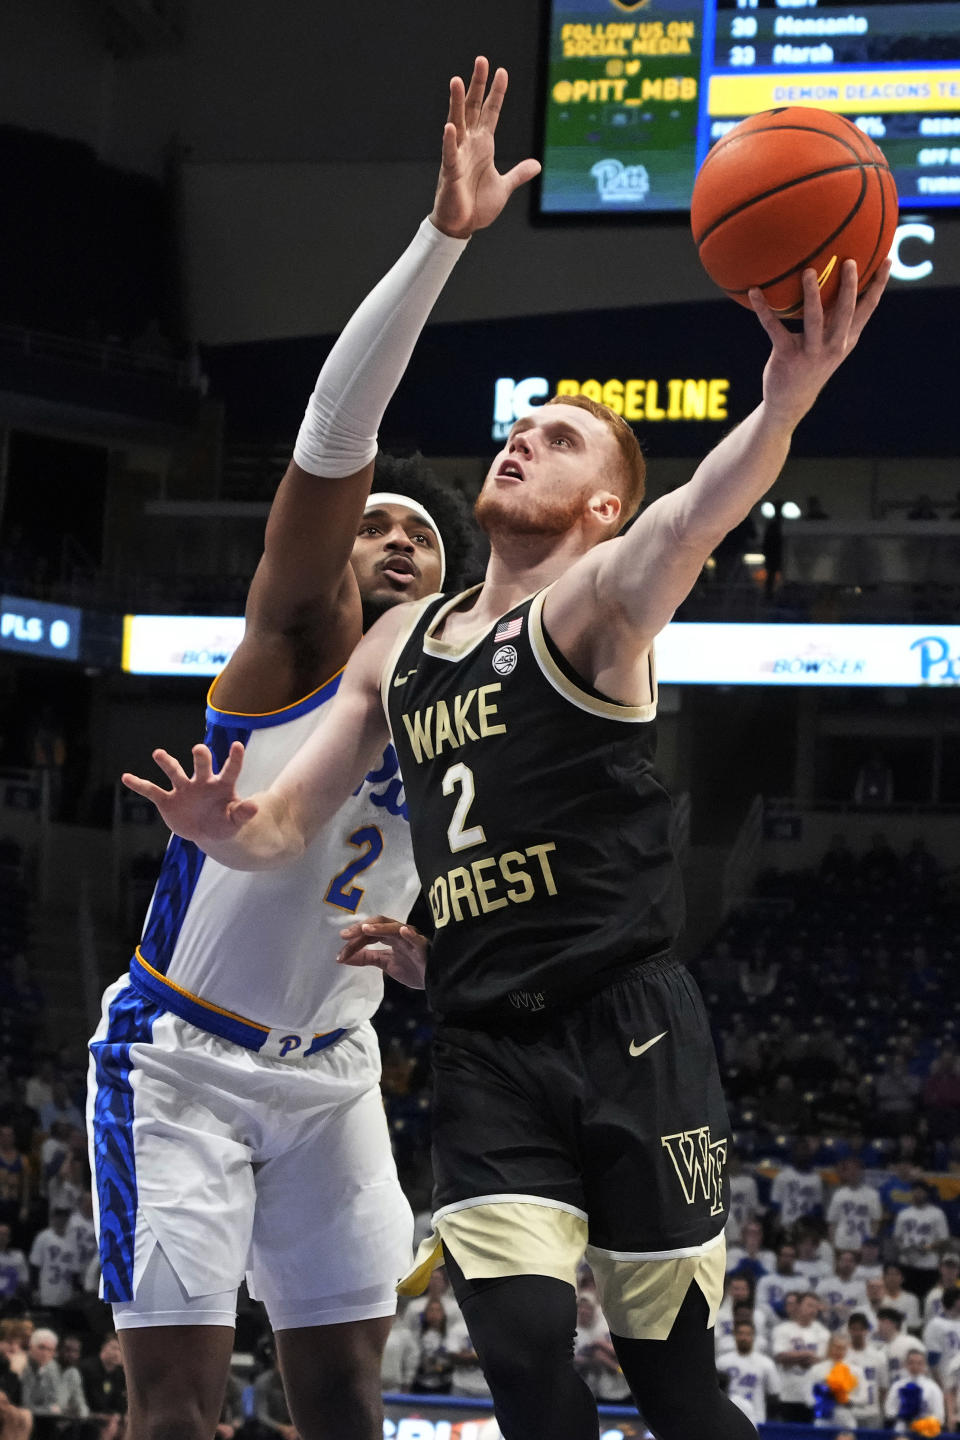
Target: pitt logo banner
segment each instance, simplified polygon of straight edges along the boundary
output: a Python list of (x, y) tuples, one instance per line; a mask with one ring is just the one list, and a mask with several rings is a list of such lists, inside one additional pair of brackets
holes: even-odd
[(724, 1171), (727, 1155), (727, 1139), (711, 1141), (709, 1126), (661, 1137), (661, 1144), (668, 1151), (687, 1203), (693, 1205), (700, 1196), (709, 1203), (711, 1215), (723, 1213), (723, 1193)]

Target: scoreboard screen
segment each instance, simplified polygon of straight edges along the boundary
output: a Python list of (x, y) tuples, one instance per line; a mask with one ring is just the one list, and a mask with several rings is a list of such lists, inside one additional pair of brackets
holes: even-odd
[(891, 164), (903, 208), (960, 206), (960, 0), (854, 0), (843, 6), (816, 0), (549, 0), (540, 215), (613, 215), (681, 212), (688, 209), (694, 178), (710, 146), (745, 116), (784, 105), (813, 106), (844, 114), (877, 142)]

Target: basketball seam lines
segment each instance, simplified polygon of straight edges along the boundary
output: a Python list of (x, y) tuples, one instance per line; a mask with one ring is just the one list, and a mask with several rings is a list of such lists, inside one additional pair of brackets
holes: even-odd
[[(758, 126), (739, 136), (731, 132), (721, 138), (705, 157), (701, 170), (716, 156), (734, 144), (741, 142), (754, 135), (768, 133), (786, 134), (793, 133), (821, 135), (835, 141), (862, 162), (864, 157), (848, 138), (831, 130), (823, 129), (817, 126), (794, 123), (790, 125), (776, 125)], [(867, 150), (868, 163), (878, 163)], [(858, 131), (858, 135), (862, 137), (863, 133)]]
[[(864, 280), (872, 279), (870, 267), (874, 267), (885, 226), (886, 220), (887, 203), (883, 176), (879, 169), (876, 172), (880, 190), (880, 222), (877, 239), (873, 252), (868, 263), (864, 269)], [(884, 257), (880, 256), (881, 262)]]
[[(858, 170), (862, 173), (868, 170), (879, 171), (886, 168), (875, 162), (857, 161), (857, 163), (834, 166), (797, 177), (751, 197), (714, 220), (702, 234), (694, 239), (698, 249), (721, 225), (759, 202), (809, 181), (820, 179), (826, 176)], [(860, 196), (854, 209), (839, 228), (842, 229), (862, 202), (865, 194), (865, 185), (862, 184)], [(839, 229), (828, 238), (827, 243), (839, 233)]]
[[(865, 198), (867, 177), (865, 175), (861, 194), (856, 204), (834, 232), (821, 243), (817, 250), (782, 274), (742, 290), (725, 289), (725, 293), (732, 296), (748, 294), (748, 288), (767, 289), (808, 266), (824, 247), (831, 243), (851, 221), (859, 210)], [(886, 197), (883, 182), (883, 173), (889, 173), (886, 166), (875, 166), (874, 171), (880, 184), (881, 214), (877, 239), (870, 259), (864, 269), (863, 276), (859, 277), (862, 291), (863, 284), (870, 279), (870, 268), (874, 262), (882, 235), (886, 212)], [(794, 313), (800, 313), (802, 305), (795, 307)], [(787, 313), (785, 318), (792, 318), (792, 314)]]
[(776, 284), (808, 266), (848, 225), (860, 209), (866, 192), (866, 178), (864, 175), (859, 198), (856, 203), (833, 232), (822, 240), (815, 251), (795, 264), (787, 271), (776, 277), (763, 281), (760, 285), (737, 291), (728, 291), (729, 294), (746, 294), (750, 288), (766, 289)]
[[(748, 134), (723, 136), (706, 157), (700, 173), (709, 166), (712, 158), (729, 149), (731, 144), (761, 134), (819, 135), (832, 140), (852, 157), (851, 163), (830, 165), (810, 174), (797, 176), (749, 198), (715, 219), (695, 240), (698, 249), (728, 221), (742, 214), (758, 202), (793, 189), (809, 180), (815, 180), (857, 169), (861, 176), (860, 194), (852, 208), (833, 233), (820, 243), (818, 250), (780, 275), (759, 283), (756, 288), (768, 289), (808, 266), (857, 216), (870, 194), (870, 171), (877, 177), (880, 217), (874, 247), (860, 277), (861, 294), (876, 271), (889, 208), (886, 179), (890, 179), (889, 165), (872, 140), (856, 127), (847, 122), (848, 136), (817, 125), (799, 123), (799, 118), (789, 125), (775, 124), (752, 126)], [(749, 289), (727, 289), (726, 293), (734, 298), (746, 295)], [(771, 113), (780, 116), (785, 106)]]

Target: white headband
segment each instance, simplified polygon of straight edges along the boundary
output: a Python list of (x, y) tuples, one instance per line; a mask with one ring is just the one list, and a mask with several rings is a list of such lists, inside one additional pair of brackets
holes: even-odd
[(442, 588), (446, 570), (445, 550), (441, 533), (437, 524), (425, 507), (410, 497), (402, 494), (390, 492), (375, 492), (369, 496), (364, 510), (364, 514), (375, 508), (390, 504), (403, 506), (423, 520), (435, 534), (440, 561), (440, 588)]

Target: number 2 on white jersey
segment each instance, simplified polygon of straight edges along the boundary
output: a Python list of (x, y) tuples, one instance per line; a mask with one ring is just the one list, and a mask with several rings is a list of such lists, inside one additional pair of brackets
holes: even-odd
[(384, 848), (383, 835), (376, 826), (366, 826), (354, 832), (349, 838), (348, 843), (363, 853), (349, 862), (331, 881), (324, 898), (325, 902), (338, 908), (355, 913), (364, 894), (363, 888), (351, 884), (356, 876), (371, 867), (380, 857)]
[(486, 842), (483, 826), (477, 825), (467, 828), (465, 822), (476, 795), (472, 770), (461, 761), (447, 769), (442, 782), (442, 794), (450, 797), (459, 786), (460, 793), (447, 834), (451, 851), (455, 853)]

